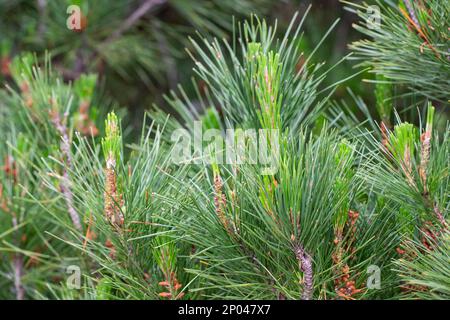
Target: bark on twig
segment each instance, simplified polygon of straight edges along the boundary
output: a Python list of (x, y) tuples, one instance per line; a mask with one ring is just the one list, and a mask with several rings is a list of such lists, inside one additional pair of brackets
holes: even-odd
[(302, 300), (311, 300), (313, 296), (313, 281), (314, 283), (313, 274), (312, 257), (305, 251), (302, 245), (297, 245), (294, 250), (297, 259), (299, 263), (300, 268), (303, 273), (303, 285)]
[[(19, 253), (15, 253), (14, 256), (13, 260), (14, 276), (14, 286), (17, 300), (24, 300), (25, 294), (25, 290), (22, 284), (23, 268), (23, 258), (21, 254)], [(16, 217), (13, 217), (13, 224), (14, 228), (17, 228), (18, 224), (17, 219)]]
[(110, 43), (121, 36), (125, 32), (138, 22), (137, 21), (141, 19), (145, 14), (156, 6), (164, 3), (166, 0), (147, 0), (142, 3), (140, 7), (135, 10), (122, 24), (113, 34), (105, 40), (104, 44)]

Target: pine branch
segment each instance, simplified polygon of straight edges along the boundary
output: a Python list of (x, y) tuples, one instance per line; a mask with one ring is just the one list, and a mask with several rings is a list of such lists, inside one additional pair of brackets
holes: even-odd
[(360, 60), (362, 66), (370, 66), (373, 72), (384, 77), (399, 85), (406, 85), (410, 95), (420, 94), (423, 98), (437, 100), (448, 103), (450, 89), (448, 78), (450, 67), (450, 55), (448, 51), (447, 22), (450, 11), (450, 7), (447, 2), (438, 0), (430, 0), (425, 2), (405, 0), (399, 1), (398, 8), (386, 1), (376, 0), (376, 4), (381, 11), (382, 20), (379, 26), (373, 27), (367, 23), (372, 18), (368, 15), (369, 9), (369, 4), (365, 3), (361, 5), (344, 0), (340, 0), (349, 5), (348, 9), (360, 16), (360, 22), (354, 25), (355, 29), (369, 38), (352, 42), (350, 47), (356, 54), (352, 59)]
[[(16, 299), (19, 300), (24, 300), (25, 294), (25, 290), (22, 283), (23, 271), (23, 257), (21, 253), (18, 252), (14, 254), (13, 261), (14, 280), (14, 284), (16, 295)], [(13, 220), (13, 226), (14, 228), (18, 228), (18, 224), (17, 219), (14, 215), (12, 222)]]
[(121, 25), (115, 32), (110, 35), (103, 43), (103, 45), (110, 43), (117, 39), (124, 33), (129, 29), (135, 25), (142, 17), (157, 6), (162, 4), (166, 2), (166, 0), (145, 0)]

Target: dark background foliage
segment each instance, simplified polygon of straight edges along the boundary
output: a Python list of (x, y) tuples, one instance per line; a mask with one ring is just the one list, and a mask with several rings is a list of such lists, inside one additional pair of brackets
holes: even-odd
[[(363, 1), (181, 0), (0, 0), (0, 136), (5, 137), (0, 143), (0, 298), (107, 298), (127, 299), (184, 298), (303, 298), (397, 298), (401, 297), (448, 298), (448, 233), (441, 232), (448, 225), (449, 200), (448, 114), (450, 62), (448, 44), (449, 2), (435, 0), (373, 0)], [(251, 128), (279, 128), (283, 139), (280, 171), (270, 176), (259, 174), (263, 166), (194, 166), (172, 163), (172, 146), (166, 142), (175, 129), (192, 127), (194, 120), (202, 120), (202, 129)], [(82, 292), (61, 286), (61, 266), (74, 262), (89, 271)], [(368, 264), (383, 266), (383, 291), (362, 290)], [(383, 16), (382, 28), (369, 27), (367, 4), (380, 6)], [(79, 5), (82, 13), (80, 30), (67, 28), (70, 5)], [(433, 243), (440, 236), (443, 243)]]

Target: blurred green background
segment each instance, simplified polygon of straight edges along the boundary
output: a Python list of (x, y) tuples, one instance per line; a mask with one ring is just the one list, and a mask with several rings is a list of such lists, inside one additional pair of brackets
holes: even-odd
[[(193, 63), (185, 49), (190, 49), (189, 37), (196, 39), (199, 35), (231, 39), (233, 32), (233, 21), (242, 21), (254, 13), (272, 23), (278, 21), (278, 33), (282, 35), (297, 10), (302, 15), (311, 3), (312, 8), (305, 22), (303, 41), (298, 44), (306, 54), (310, 53), (337, 18), (338, 23), (314, 55), (314, 62), (325, 62), (330, 65), (336, 62), (349, 52), (348, 44), (362, 36), (351, 27), (358, 18), (344, 9), (344, 5), (337, 0), (281, 0), (227, 0), (117, 0), (113, 1), (99, 0), (94, 1), (0, 0), (0, 36), (2, 72), (0, 78), (3, 87), (9, 80), (8, 65), (14, 57), (26, 51), (35, 52), (42, 61), (47, 50), (51, 55), (54, 70), (67, 81), (75, 80), (82, 73), (90, 72), (99, 74), (97, 93), (100, 109), (109, 108), (113, 105), (125, 107), (129, 110), (131, 124), (139, 125), (144, 111), (155, 105), (168, 109), (163, 97), (172, 89), (176, 89), (178, 84), (182, 84), (190, 95)], [(369, 104), (373, 101), (373, 86), (361, 80), (371, 75), (364, 73), (344, 83)], [(359, 70), (347, 61), (338, 66), (326, 79), (325, 86), (345, 78)], [(82, 30), (72, 31), (66, 27), (68, 16), (67, 9), (71, 4), (79, 5), (82, 13)], [(334, 97), (339, 99), (346, 96), (345, 86), (340, 86)]]

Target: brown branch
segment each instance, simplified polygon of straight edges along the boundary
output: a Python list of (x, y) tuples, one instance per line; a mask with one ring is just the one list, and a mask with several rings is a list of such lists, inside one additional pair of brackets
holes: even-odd
[(121, 36), (125, 32), (138, 22), (145, 14), (156, 6), (164, 3), (166, 0), (147, 0), (142, 3), (140, 7), (135, 10), (122, 24), (119, 28), (117, 28), (115, 32), (111, 34), (111, 36), (107, 38), (103, 44), (107, 44), (113, 41)]
[(312, 259), (310, 255), (305, 251), (302, 245), (297, 245), (293, 248), (300, 267), (303, 273), (303, 285), (302, 300), (311, 300), (313, 297), (313, 289), (314, 291), (313, 284), (314, 281), (313, 276), (313, 272)]
[[(16, 299), (19, 300), (24, 300), (25, 294), (25, 290), (22, 284), (23, 268), (23, 258), (21, 254), (19, 253), (15, 253), (14, 256), (13, 260), (14, 274), (14, 284), (16, 295)], [(14, 216), (12, 222), (13, 220), (13, 224), (14, 228), (17, 228), (18, 226), (17, 218)]]
[(438, 220), (439, 220), (442, 225), (446, 230), (447, 227), (447, 225), (446, 221), (437, 204), (435, 204), (433, 208)]
[(39, 37), (43, 42), (44, 40), (44, 36), (47, 30), (46, 29), (45, 21), (47, 14), (47, 0), (37, 0), (37, 6), (39, 14), (38, 31)]
[[(82, 228), (79, 216), (74, 206), (73, 201), (73, 194), (70, 187), (70, 180), (69, 175), (67, 169), (71, 167), (72, 161), (70, 150), (70, 144), (67, 131), (68, 131), (67, 127), (61, 120), (59, 113), (56, 111), (51, 111), (50, 113), (52, 122), (59, 133), (61, 137), (60, 149), (63, 155), (65, 161), (65, 165), (63, 169), (63, 177), (60, 185), (61, 191), (65, 199), (67, 205), (68, 211), (72, 221), (75, 228), (81, 231)], [(68, 115), (65, 115), (66, 120)]]

